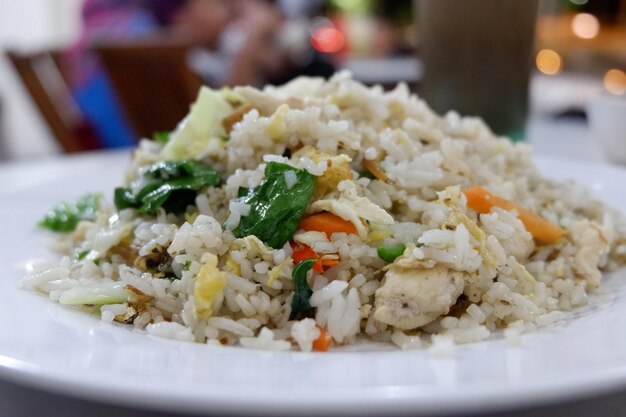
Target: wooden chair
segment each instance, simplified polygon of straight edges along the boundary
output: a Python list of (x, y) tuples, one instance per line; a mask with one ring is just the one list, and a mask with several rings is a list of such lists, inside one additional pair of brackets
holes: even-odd
[(188, 46), (170, 41), (146, 40), (132, 42), (100, 44), (94, 47), (112, 83), (129, 121), (136, 133), (142, 137), (152, 137), (155, 132), (173, 130), (181, 119), (188, 113), (190, 104), (194, 101), (202, 84), (201, 78), (189, 69), (186, 63)]
[(55, 51), (45, 51), (34, 53), (24, 53), (8, 50), (6, 54), (31, 97), (57, 140), (65, 152), (74, 152), (85, 151), (100, 148), (101, 144), (95, 132), (78, 106), (60, 69), (59, 62), (59, 53)]

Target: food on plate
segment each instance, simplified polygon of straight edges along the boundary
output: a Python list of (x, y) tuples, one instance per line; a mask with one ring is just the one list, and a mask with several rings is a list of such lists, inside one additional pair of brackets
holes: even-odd
[(218, 345), (237, 345), (255, 349), (325, 351), (366, 339), (406, 348), (483, 340), (502, 329), (516, 341), (520, 333), (563, 320), (566, 312), (586, 305), (588, 296), (601, 285), (602, 271), (614, 269), (626, 261), (626, 220), (617, 212), (592, 199), (576, 184), (543, 178), (532, 163), (529, 147), (494, 135), (481, 120), (450, 112), (441, 118), (402, 84), (388, 93), (377, 87), (368, 88), (341, 72), (329, 80), (301, 77), (283, 86), (257, 89), (248, 86), (216, 91), (203, 87), (189, 114), (175, 130), (138, 144), (124, 183), (111, 192), (112, 201), (93, 194), (55, 208), (40, 223), (53, 231), (62, 260), (39, 266), (22, 281), (22, 286), (45, 293), (53, 301), (97, 312), (103, 320), (135, 326), (155, 336)]

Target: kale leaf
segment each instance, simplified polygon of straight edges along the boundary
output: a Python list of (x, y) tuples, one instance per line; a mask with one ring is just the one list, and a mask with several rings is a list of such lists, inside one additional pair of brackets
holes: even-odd
[[(188, 205), (193, 204), (198, 190), (205, 186), (214, 186), (220, 183), (220, 175), (209, 166), (196, 161), (186, 160), (174, 160), (155, 163), (144, 170), (139, 181), (142, 187), (116, 188), (114, 194), (114, 203), (119, 210), (127, 208), (138, 208), (141, 213), (148, 214), (156, 214), (159, 207), (163, 207), (166, 212), (178, 213), (184, 211)], [(140, 188), (137, 192), (133, 192), (132, 188)]]
[[(304, 170), (297, 169), (285, 164), (270, 161), (265, 167), (265, 179), (259, 186), (253, 189), (239, 189), (240, 195), (237, 201), (247, 204), (251, 206), (250, 214), (242, 217), (237, 227), (233, 229), (233, 233), (238, 239), (252, 234), (274, 249), (282, 248), (286, 242), (290, 240), (297, 228), (301, 218), (313, 194), (316, 178), (311, 174)], [(294, 171), (298, 180), (289, 188), (284, 175), (287, 171)]]
[(55, 232), (60, 232), (65, 233), (73, 231), (81, 220), (87, 220), (91, 221), (95, 220), (102, 199), (102, 195), (89, 193), (81, 197), (75, 202), (71, 203), (67, 202), (61, 204), (51, 209), (38, 224), (41, 227), (46, 228)]
[(307, 282), (307, 274), (317, 260), (315, 257), (301, 262), (292, 270), (292, 279), (295, 285), (295, 291), (291, 303), (292, 309), (288, 320), (301, 320), (301, 319), (314, 316), (313, 306), (311, 306), (309, 301), (312, 294), (313, 293)]

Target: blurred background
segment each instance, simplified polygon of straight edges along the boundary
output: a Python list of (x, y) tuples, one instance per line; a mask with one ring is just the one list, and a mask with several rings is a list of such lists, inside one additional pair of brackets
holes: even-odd
[[(514, 0), (526, 10), (527, 19), (514, 9), (497, 10), (504, 1), (475, 0), (460, 2), (428, 0), (76, 0), (22, 0), (0, 2), (0, 161), (43, 157), (68, 152), (132, 146), (140, 137), (175, 128), (202, 83), (215, 87), (243, 84), (283, 83), (298, 75), (329, 76), (337, 70), (349, 69), (357, 80), (390, 88), (402, 80), (428, 100), (438, 112), (457, 107), (462, 113), (479, 114), (492, 119), (495, 131), (523, 140), (535, 127), (570, 120), (585, 124), (587, 103), (599, 94), (626, 98), (626, 0)], [(467, 99), (458, 93), (499, 78), (516, 86), (488, 89), (490, 97)], [(492, 101), (507, 114), (517, 113), (510, 126), (496, 124), (504, 117), (480, 106), (464, 106), (470, 100)], [(498, 21), (500, 34), (488, 34), (488, 42), (474, 34)], [(499, 54), (509, 65), (490, 69), (490, 58)], [(476, 24), (469, 36), (463, 33), (464, 21)], [(484, 49), (487, 58), (481, 57), (476, 48)], [(506, 89), (518, 91), (506, 98)]]

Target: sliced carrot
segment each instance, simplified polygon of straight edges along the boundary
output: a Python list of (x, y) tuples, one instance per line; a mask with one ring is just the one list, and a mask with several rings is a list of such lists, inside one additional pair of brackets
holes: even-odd
[(324, 268), (328, 268), (333, 267), (339, 264), (339, 260), (333, 259), (321, 259), (321, 263)]
[(378, 159), (373, 160), (369, 160), (364, 158), (362, 161), (363, 168), (370, 172), (374, 177), (384, 182), (389, 182), (390, 180), (384, 170), (380, 167)]
[(313, 345), (314, 350), (322, 352), (326, 352), (330, 346), (332, 342), (332, 337), (331, 333), (322, 327), (318, 325), (316, 325), (320, 332), (320, 336), (314, 340)]
[(305, 244), (294, 242), (290, 242), (290, 247), (291, 245), (293, 251), (292, 256), (295, 265), (296, 265), (307, 259), (313, 258), (317, 260), (312, 268), (315, 272), (322, 273), (324, 272), (323, 264), (318, 255), (312, 248)]
[(467, 198), (467, 203), (468, 207), (480, 213), (489, 213), (492, 207), (497, 207), (508, 211), (515, 210), (518, 214), (518, 218), (524, 225), (527, 231), (531, 233), (535, 239), (547, 243), (553, 243), (559, 240), (566, 232), (564, 230), (534, 213), (521, 207), (516, 204), (497, 196), (478, 186), (473, 186), (463, 190), (463, 192)]
[(303, 218), (300, 222), (299, 227), (306, 231), (318, 231), (323, 232), (330, 238), (333, 233), (342, 232), (355, 234), (357, 231), (354, 224), (330, 212), (322, 212)]

